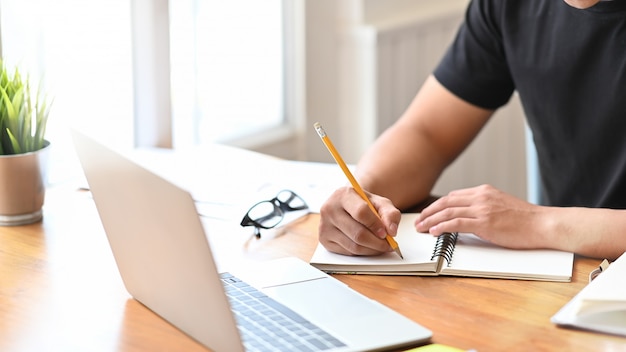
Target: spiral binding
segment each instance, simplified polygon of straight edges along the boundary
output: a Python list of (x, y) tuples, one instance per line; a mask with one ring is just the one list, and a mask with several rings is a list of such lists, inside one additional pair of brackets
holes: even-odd
[(443, 258), (447, 260), (447, 265), (450, 265), (456, 242), (458, 237), (458, 233), (445, 233), (439, 236), (435, 245), (431, 259), (432, 260), (439, 256), (443, 256)]

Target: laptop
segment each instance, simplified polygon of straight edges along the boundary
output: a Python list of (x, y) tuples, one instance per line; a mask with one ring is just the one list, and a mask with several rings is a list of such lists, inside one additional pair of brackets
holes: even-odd
[[(77, 131), (72, 131), (74, 143), (124, 285), (132, 297), (201, 344), (214, 351), (246, 351), (255, 350), (278, 351), (360, 351), (394, 349), (428, 343), (432, 335), (431, 331), (383, 305), (362, 295), (334, 278), (314, 268), (304, 261), (291, 257), (261, 262), (252, 266), (243, 266), (235, 272), (219, 273), (206, 234), (191, 194)], [(241, 305), (237, 297), (250, 301), (255, 305), (267, 305), (256, 318), (252, 309)], [(280, 346), (289, 339), (303, 340), (294, 346)], [(254, 334), (269, 335), (269, 343)], [(320, 334), (322, 338), (307, 336), (301, 338), (301, 334)], [(269, 326), (269, 332), (256, 331)], [(301, 325), (290, 330), (293, 323)], [(264, 323), (257, 319), (270, 319)]]

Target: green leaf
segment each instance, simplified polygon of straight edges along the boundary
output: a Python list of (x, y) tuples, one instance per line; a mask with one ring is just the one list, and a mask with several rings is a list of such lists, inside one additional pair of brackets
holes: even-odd
[(38, 81), (36, 97), (30, 94), (31, 80), (28, 75), (22, 76), (17, 68), (11, 74), (7, 69), (4, 63), (0, 58), (0, 155), (23, 153), (39, 150), (44, 146), (46, 127), (50, 111), (51, 103), (42, 92), (42, 82)]
[(11, 143), (13, 149), (13, 153), (15, 154), (19, 154), (23, 153), (18, 141), (15, 137), (11, 132), (11, 131), (7, 129), (7, 133)]
[(10, 120), (15, 119), (15, 115), (16, 115), (13, 105), (9, 96), (6, 91), (4, 89), (1, 91), (2, 95), (2, 100), (6, 109), (6, 119), (9, 120), (4, 122), (6, 123), (10, 123)]

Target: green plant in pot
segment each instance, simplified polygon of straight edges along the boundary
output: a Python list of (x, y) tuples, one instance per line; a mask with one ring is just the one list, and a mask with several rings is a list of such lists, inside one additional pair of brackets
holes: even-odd
[(24, 77), (19, 73), (18, 69), (8, 70), (4, 62), (0, 60), (0, 225), (20, 225), (36, 222), (42, 219), (42, 208), (44, 200), (46, 184), (46, 162), (50, 143), (44, 137), (51, 105), (38, 89), (35, 95), (31, 95), (31, 83), (28, 76)]

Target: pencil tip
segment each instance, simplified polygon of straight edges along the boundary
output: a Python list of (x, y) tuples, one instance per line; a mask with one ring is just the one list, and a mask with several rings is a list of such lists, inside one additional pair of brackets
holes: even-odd
[(395, 249), (395, 252), (402, 258), (400, 259), (404, 259), (404, 258), (401, 252), (399, 247)]

